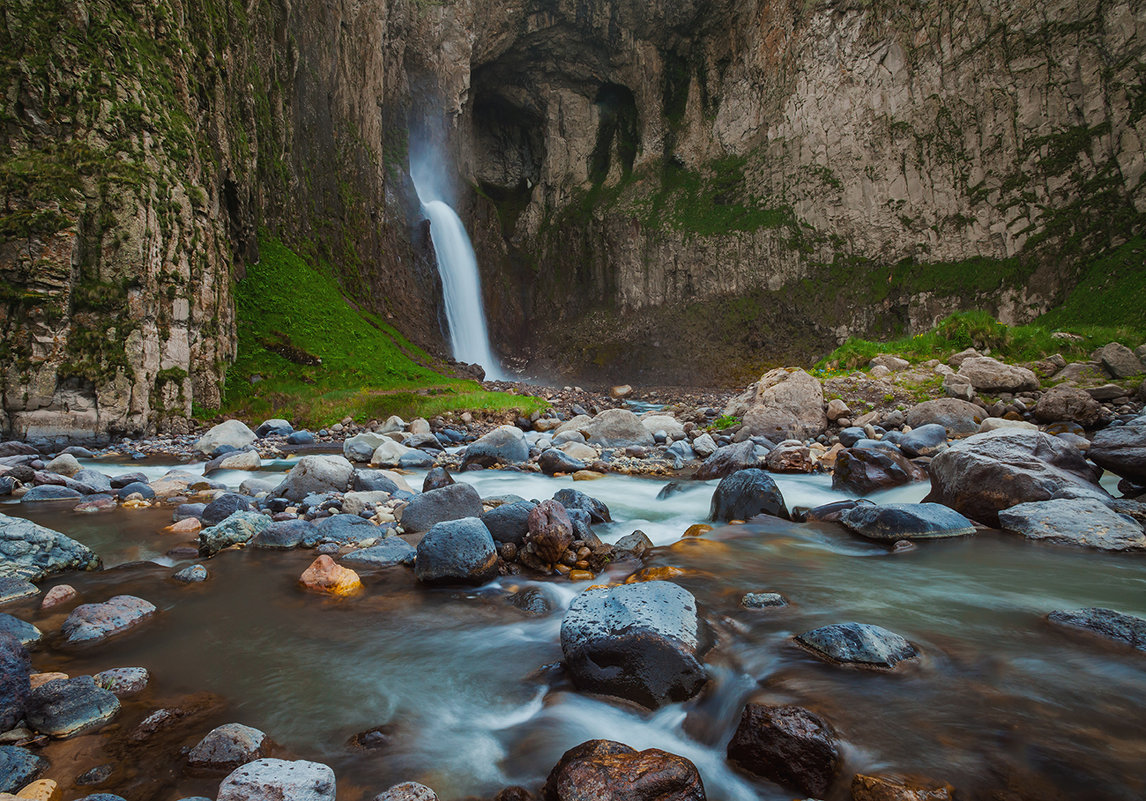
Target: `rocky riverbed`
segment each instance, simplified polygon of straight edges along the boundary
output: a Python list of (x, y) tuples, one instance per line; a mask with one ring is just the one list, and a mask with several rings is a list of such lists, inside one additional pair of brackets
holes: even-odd
[[(287, 420), (225, 421), (193, 436), (117, 442), (99, 450), (53, 443), (0, 442), (0, 730), (0, 790), (31, 798), (390, 799), (728, 799), (809, 797), (871, 799), (1142, 797), (1142, 714), (1126, 714), (1145, 690), (1146, 419), (1137, 390), (1096, 359), (1111, 390), (1070, 379), (1044, 390), (1034, 370), (965, 352), (947, 363), (912, 367), (885, 356), (869, 372), (823, 381), (799, 369), (773, 370), (739, 394), (548, 390), (552, 411), (515, 421), (462, 415), (429, 420), (345, 421), (318, 432), (296, 432)], [(924, 377), (941, 397), (905, 399)]]

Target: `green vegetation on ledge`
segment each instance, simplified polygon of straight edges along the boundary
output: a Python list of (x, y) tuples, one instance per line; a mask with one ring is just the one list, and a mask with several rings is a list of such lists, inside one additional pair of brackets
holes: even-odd
[(433, 360), (377, 316), (353, 306), (341, 293), (324, 265), (311, 266), (276, 238), (260, 239), (260, 262), (251, 265), (235, 291), (238, 321), (238, 358), (228, 373), (222, 412), (252, 419), (283, 415), (299, 426), (322, 427), (349, 415), (360, 422), (396, 414), (409, 418), (465, 409), (517, 409), (526, 414), (546, 406), (540, 399), (482, 390), (478, 382), (445, 376), (425, 366)]

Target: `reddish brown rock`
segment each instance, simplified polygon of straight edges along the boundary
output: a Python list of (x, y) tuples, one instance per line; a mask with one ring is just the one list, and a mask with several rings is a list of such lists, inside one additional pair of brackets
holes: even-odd
[(857, 774), (852, 781), (851, 792), (853, 801), (950, 801), (954, 796), (954, 788), (947, 784), (940, 784), (923, 780), (918, 780), (887, 776), (873, 776)]
[(76, 598), (79, 594), (71, 585), (63, 584), (51, 588), (45, 595), (41, 603), (41, 609), (48, 609), (68, 602)]
[(544, 801), (704, 801), (706, 797), (702, 781), (694, 764), (685, 758), (656, 749), (639, 752), (629, 746), (610, 740), (590, 740), (567, 751), (549, 775), (543, 793)]
[(563, 505), (555, 500), (544, 500), (529, 513), (527, 521), (529, 531), (526, 538), (528, 544), (532, 544), (534, 551), (543, 561), (553, 563), (558, 561), (574, 540), (573, 525)]
[(839, 767), (840, 755), (835, 733), (823, 719), (808, 710), (793, 706), (772, 706), (750, 703), (745, 709), (738, 727), (727, 749), (728, 758), (747, 771), (808, 795), (820, 797), (827, 792)]

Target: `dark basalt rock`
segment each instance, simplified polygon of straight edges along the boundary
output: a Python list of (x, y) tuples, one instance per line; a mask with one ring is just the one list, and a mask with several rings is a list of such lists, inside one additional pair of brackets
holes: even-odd
[(726, 477), (738, 471), (751, 468), (758, 468), (761, 464), (761, 460), (757, 453), (755, 444), (750, 439), (740, 443), (722, 447), (705, 460), (695, 475), (696, 480), (707, 480)]
[[(31, 671), (30, 661), (27, 650), (18, 638), (6, 633), (0, 633), (0, 732), (7, 731), (16, 726), (23, 717), (25, 704), (30, 692), (29, 678)], [(0, 780), (5, 774), (0, 769)], [(0, 758), (0, 768), (4, 765)]]
[(900, 635), (878, 626), (856, 623), (843, 623), (825, 626), (797, 635), (796, 641), (817, 656), (828, 661), (849, 666), (877, 669), (892, 669), (902, 662), (916, 657), (918, 653), (914, 647)]
[(318, 534), (313, 523), (300, 519), (273, 522), (251, 540), (251, 547), (270, 550), (288, 550), (298, 547), (305, 541), (314, 541), (318, 539)]
[(926, 479), (927, 473), (890, 446), (887, 448), (872, 448), (856, 447), (840, 452), (837, 457), (832, 477), (833, 489), (865, 494), (875, 491)]
[(529, 530), (529, 516), (536, 504), (528, 501), (518, 501), (518, 502), (503, 504), (482, 514), (480, 519), (487, 527), (496, 542), (501, 543), (512, 543), (519, 546), (524, 544), (525, 538)]
[(493, 539), (485, 525), (476, 516), (457, 520), (451, 520), (434, 525), (418, 544), (416, 552), (415, 573), (418, 580), (424, 583), (445, 584), (482, 584), (497, 576), (497, 552)]
[(745, 707), (740, 723), (727, 748), (728, 758), (746, 771), (811, 796), (822, 797), (827, 793), (840, 766), (840, 753), (836, 733), (822, 718), (806, 709), (794, 706), (773, 706), (751, 703)]
[(656, 749), (639, 752), (621, 743), (607, 740), (590, 740), (567, 751), (549, 774), (543, 792), (544, 801), (705, 801), (706, 796), (701, 778), (694, 764), (682, 757)]
[(402, 538), (395, 536), (384, 539), (377, 544), (364, 549), (349, 552), (341, 557), (339, 561), (348, 564), (356, 569), (369, 568), (383, 568), (399, 565), (414, 565), (416, 557), (416, 549)]
[(26, 704), (26, 720), (35, 731), (58, 738), (68, 738), (99, 727), (111, 720), (119, 711), (120, 703), (114, 694), (96, 686), (91, 676), (81, 676), (76, 678), (52, 680), (31, 691)]
[(483, 511), (480, 495), (471, 484), (457, 483), (415, 496), (401, 512), (401, 522), (403, 529), (408, 533), (428, 531), (438, 523), (472, 517), (479, 518)]
[(840, 516), (840, 522), (854, 532), (870, 539), (893, 542), (899, 540), (933, 539), (966, 536), (976, 533), (972, 522), (957, 512), (939, 504), (929, 503), (905, 504), (857, 505)]
[(373, 470), (363, 469), (355, 471), (352, 481), (352, 490), (361, 492), (384, 491), (394, 495), (400, 491), (397, 484), (380, 470)]
[(575, 489), (565, 488), (554, 494), (553, 499), (561, 504), (568, 510), (582, 510), (589, 513), (591, 523), (607, 523), (612, 521), (608, 507), (601, 501)]
[(427, 492), (454, 484), (455, 481), (448, 471), (442, 467), (433, 467), (427, 474), (423, 482), (422, 491)]
[(1146, 620), (1105, 608), (1086, 608), (1078, 610), (1057, 610), (1048, 614), (1047, 619), (1053, 624), (1089, 633), (1146, 652)]
[(232, 514), (239, 511), (251, 511), (252, 508), (250, 498), (236, 493), (225, 493), (206, 505), (200, 516), (204, 526), (213, 526), (228, 518)]
[(14, 746), (0, 746), (0, 792), (15, 793), (26, 785), (32, 782), (48, 768), (49, 762), (26, 748)]
[(898, 443), (899, 448), (909, 457), (928, 456), (933, 456), (945, 449), (947, 445), (947, 432), (945, 426), (935, 423), (923, 425), (901, 436)]
[(738, 471), (721, 479), (713, 495), (710, 512), (710, 518), (715, 521), (745, 520), (760, 514), (767, 514), (788, 520), (789, 516), (782, 494), (773, 479), (764, 470), (753, 468)]
[(549, 448), (542, 453), (538, 459), (538, 463), (543, 473), (550, 475), (561, 473), (571, 473), (587, 468), (586, 462), (575, 458), (556, 448)]

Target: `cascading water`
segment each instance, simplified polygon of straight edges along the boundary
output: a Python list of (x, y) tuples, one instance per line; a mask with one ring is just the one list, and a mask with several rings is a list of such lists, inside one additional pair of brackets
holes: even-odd
[(503, 371), (491, 348), (482, 301), (480, 278), (476, 256), (463, 223), (451, 206), (440, 198), (437, 182), (423, 169), (413, 166), (410, 173), (420, 201), (430, 224), (430, 233), (437, 257), (438, 268), (443, 285), (444, 299), (453, 357), (460, 362), (480, 364), (484, 368), (487, 380), (504, 378)]

